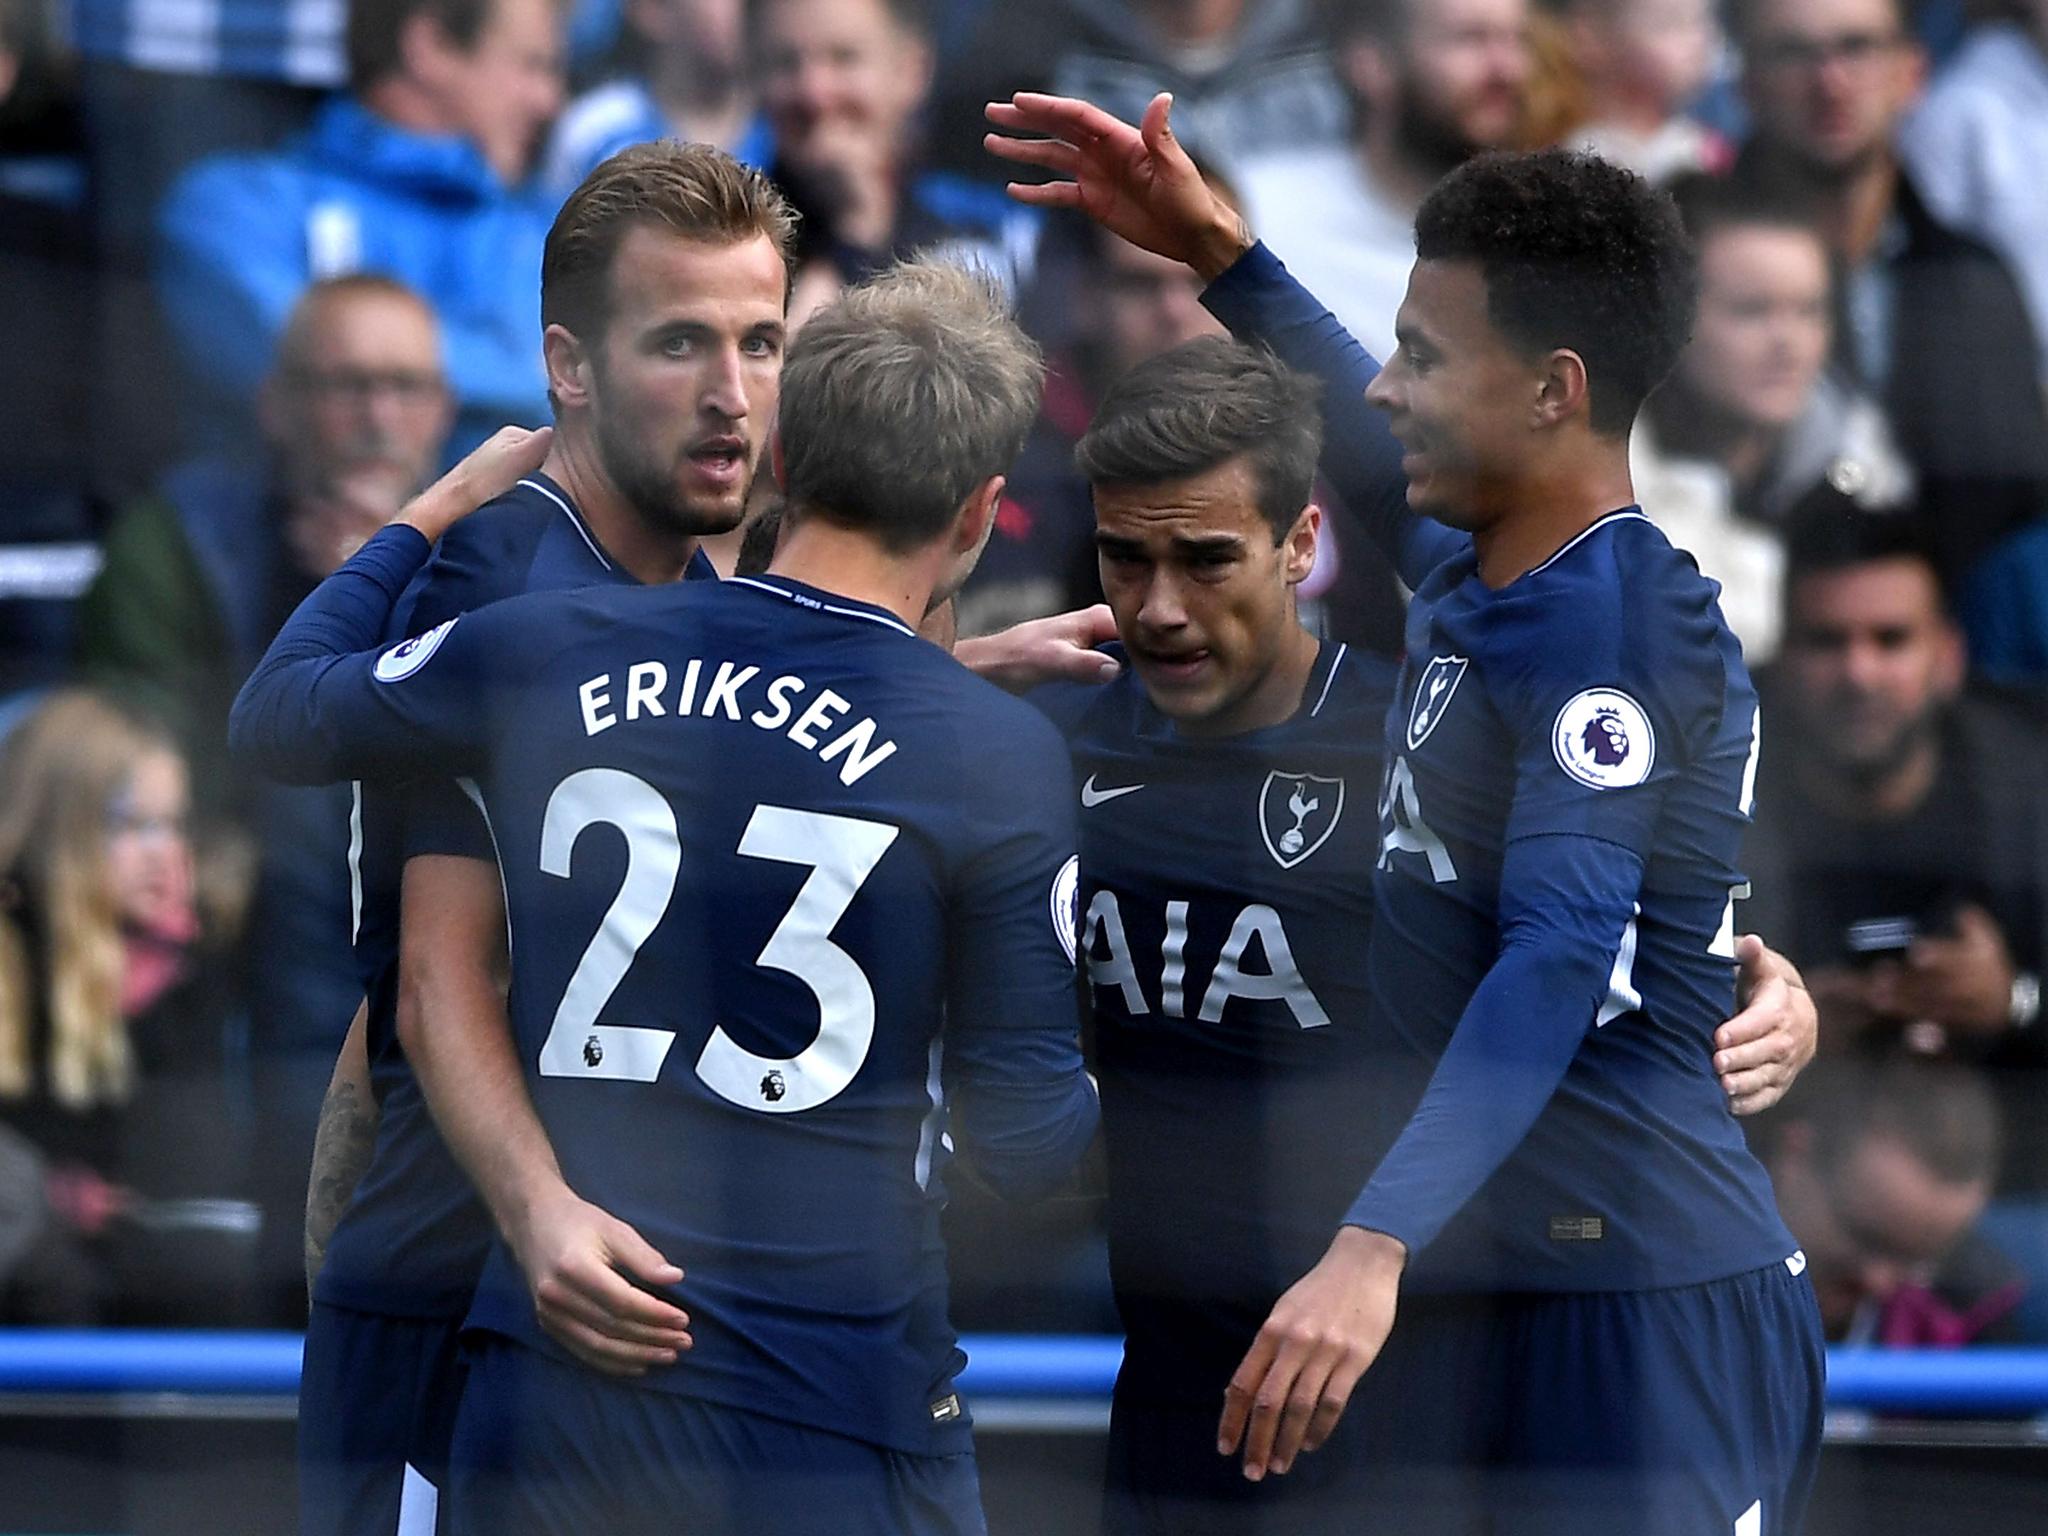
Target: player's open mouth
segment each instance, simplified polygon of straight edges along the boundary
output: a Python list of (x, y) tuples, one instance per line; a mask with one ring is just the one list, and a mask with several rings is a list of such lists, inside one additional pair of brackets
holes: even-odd
[(745, 469), (745, 445), (743, 440), (735, 436), (723, 436), (705, 441), (693, 446), (687, 456), (690, 463), (702, 477), (721, 483), (736, 483)]
[(1184, 681), (1193, 678), (1208, 660), (1209, 652), (1205, 649), (1170, 655), (1153, 652), (1136, 653), (1148, 669), (1166, 681)]

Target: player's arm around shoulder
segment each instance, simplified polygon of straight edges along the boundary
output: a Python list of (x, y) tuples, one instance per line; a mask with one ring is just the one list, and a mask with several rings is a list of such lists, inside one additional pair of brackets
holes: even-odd
[[(286, 782), (317, 783), (426, 768), (469, 745), (480, 724), (481, 693), (475, 685), (494, 653), (518, 641), (519, 626), (500, 616), (451, 645), (453, 619), (385, 651), (379, 643), (395, 608), (440, 535), (460, 517), (502, 492), (544, 458), (550, 433), (508, 428), (497, 434), (405, 507), (400, 516), (319, 585), (286, 622), (241, 690), (230, 717), (229, 749), (244, 762)], [(445, 649), (449, 659), (430, 673), (426, 664)]]
[(946, 918), (950, 959), (943, 1071), (962, 1151), (986, 1180), (1007, 1198), (1030, 1198), (1052, 1191), (1074, 1170), (1092, 1138), (1100, 1113), (1080, 1052), (1075, 1001), (1077, 826), (1071, 762), (1064, 739), (1049, 720), (1022, 701), (993, 695), (963, 720), (960, 793), (963, 836), (951, 877)]

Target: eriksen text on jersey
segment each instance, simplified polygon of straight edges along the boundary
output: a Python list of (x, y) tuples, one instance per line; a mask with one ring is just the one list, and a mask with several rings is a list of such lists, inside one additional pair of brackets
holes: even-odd
[[(944, 1019), (944, 1078), (960, 1150), (998, 1187), (1031, 1192), (1065, 1175), (1094, 1130), (1095, 1109), (1072, 1029), (1072, 929), (1054, 895), (1070, 877), (1074, 822), (1065, 746), (1042, 716), (973, 676), (884, 611), (777, 579), (519, 597), (377, 655), (362, 614), (387, 603), (424, 551), (411, 529), (380, 533), (293, 618), (236, 708), (237, 747), (271, 771), (387, 773), (430, 765), (477, 779), (505, 880), (515, 970), (508, 1009), (540, 1116), (572, 1188), (638, 1229), (687, 1273), (674, 1298), (691, 1313), (695, 1349), (642, 1385), (728, 1403), (918, 1454), (964, 1449), (967, 1422), (949, 1400), (958, 1351), (931, 1319), (924, 1145), (930, 1049)], [(506, 1251), (493, 1253), (470, 1322), (552, 1352)]]

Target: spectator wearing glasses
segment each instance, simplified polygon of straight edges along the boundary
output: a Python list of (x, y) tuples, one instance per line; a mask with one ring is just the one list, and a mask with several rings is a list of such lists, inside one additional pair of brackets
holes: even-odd
[(757, 107), (746, 64), (746, 6), (743, 0), (630, 0), (624, 7), (624, 32), (617, 51), (618, 74), (577, 98), (564, 112), (552, 133), (544, 164), (544, 183), (551, 195), (567, 196), (601, 162), (632, 144), (667, 138), (717, 145), (750, 166), (764, 166), (774, 151), (772, 137)]
[(1954, 577), (2003, 535), (2040, 512), (2048, 479), (2048, 419), (2038, 381), (2036, 341), (2013, 275), (1992, 251), (1938, 221), (1893, 148), (1900, 121), (1920, 96), (1927, 63), (1906, 29), (1900, 0), (1748, 0), (1739, 15), (1745, 92), (1755, 123), (1735, 174), (1754, 189), (1807, 208), (1844, 274), (1834, 354), (1850, 378), (1881, 401), (1921, 479), (1920, 502), (1928, 514), (1945, 574)]
[(267, 454), (258, 464), (208, 457), (170, 471), (154, 494), (124, 509), (107, 535), (105, 568), (83, 602), (81, 659), (91, 680), (141, 703), (173, 724), (195, 764), (203, 811), (232, 820), (253, 838), (259, 863), (247, 971), (252, 1047), (262, 1074), (264, 1129), (279, 1187), (263, 1191), (278, 1249), (265, 1257), (279, 1297), (299, 1292), (296, 1213), (319, 1095), (362, 991), (351, 956), (350, 795), (346, 787), (306, 789), (247, 782), (227, 772), (221, 758), (227, 713), (240, 682), (298, 600), (393, 515), (439, 464), (453, 414), (436, 317), (423, 299), (392, 279), (360, 275), (317, 282), (300, 298), (284, 328), (275, 365), (260, 391), (257, 414)]

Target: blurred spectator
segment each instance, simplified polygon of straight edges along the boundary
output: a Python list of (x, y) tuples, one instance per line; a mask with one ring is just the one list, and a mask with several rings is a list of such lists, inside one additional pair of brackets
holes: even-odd
[(1778, 529), (1805, 494), (1826, 483), (1872, 507), (1896, 507), (1910, 497), (1912, 479), (1879, 408), (1827, 367), (1833, 322), (1829, 253), (1815, 230), (1788, 211), (1696, 177), (1676, 189), (1699, 252), (1700, 294), (1692, 340), (1671, 376), (1649, 401), (1630, 445), (1637, 493), (1675, 544), (1695, 555), (1703, 572), (1722, 583), (1721, 605), (1752, 666), (1775, 655), (1782, 616), (1783, 551)]
[(2008, 1136), (1987, 1230), (2029, 1274), (2028, 1314), (2039, 1312), (2048, 1284), (2048, 1031), (2041, 1016), (2040, 970), (2048, 944), (2048, 749), (2038, 718), (1962, 692), (1966, 656), (1928, 542), (1908, 515), (1866, 513), (1827, 490), (1797, 514), (1789, 530), (1784, 656), (1767, 695), (1755, 823), (1746, 857), (1754, 888), (1742, 926), (1782, 937), (1820, 1003), (1823, 1048), (1898, 1037), (1916, 1049), (1983, 1063), (2003, 1106)]
[(204, 954), (187, 817), (187, 769), (172, 743), (86, 692), (54, 694), (12, 732), (0, 757), (0, 1123), (32, 1148), (43, 1186), (41, 1228), (0, 1279), (0, 1321), (54, 1324), (159, 1321), (236, 1322), (254, 1236), (254, 1208), (232, 1199), (247, 1158), (224, 1111), (221, 1001)]
[(258, 5), (211, 0), (68, 0), (60, 6), (29, 0), (36, 8), (65, 15), (75, 57), (96, 280), (90, 289), (98, 311), (91, 366), (80, 378), (97, 396), (86, 418), (95, 434), (95, 484), (113, 498), (133, 492), (184, 450), (185, 415), (174, 346), (151, 283), (158, 213), (168, 189), (188, 167), (208, 154), (269, 150), (303, 127), (325, 92), (344, 83), (344, 0), (266, 0)]
[(1352, 143), (1323, 146), (1312, 141), (1246, 162), (1234, 173), (1246, 196), (1251, 226), (1370, 351), (1385, 358), (1393, 347), (1393, 324), (1415, 256), (1413, 218), (1424, 194), (1444, 173), (1479, 151), (1509, 147), (1521, 127), (1530, 67), (1527, 0), (1390, 0), (1340, 6), (1335, 23), (1336, 59), (1356, 106)]
[(2028, 301), (2040, 352), (2040, 373), (2048, 381), (2048, 12), (2048, 0), (2006, 0), (2002, 15), (1972, 30), (1957, 53), (1940, 72), (1921, 107), (1903, 124), (1898, 142), (1902, 158), (1936, 216), (1994, 248), (2012, 267)]
[(933, 55), (923, 0), (754, 0), (751, 23), (759, 94), (777, 151), (770, 173), (801, 214), (791, 315), (795, 323), (839, 289), (913, 249), (937, 248), (986, 266), (1014, 288), (1030, 275), (1039, 224), (1035, 212), (1010, 202), (998, 186), (923, 169), (918, 119), (932, 85)]
[(1846, 275), (1835, 351), (1852, 378), (1883, 402), (1908, 457), (1921, 474), (1921, 497), (1946, 575), (1953, 577), (2014, 527), (2040, 513), (2048, 486), (2048, 423), (2037, 373), (2037, 350), (2026, 311), (2008, 270), (1991, 251), (1936, 221), (1892, 150), (1895, 127), (1919, 93), (1926, 66), (1919, 45), (1906, 34), (1899, 0), (1752, 0), (1743, 11), (1746, 95), (1754, 115), (1754, 134), (1739, 158), (1737, 174), (1748, 185), (1808, 206)]
[(155, 493), (126, 509), (108, 534), (106, 567), (84, 605), (82, 661), (93, 680), (143, 700), (177, 724), (198, 767), (207, 810), (233, 817), (255, 837), (260, 861), (247, 969), (250, 1040), (262, 1088), (260, 1135), (278, 1186), (259, 1190), (276, 1220), (264, 1267), (283, 1293), (298, 1295), (296, 1218), (318, 1099), (362, 989), (351, 952), (351, 796), (348, 787), (292, 788), (230, 775), (222, 758), (226, 716), (238, 686), (292, 608), (432, 475), (452, 416), (434, 315), (420, 297), (389, 278), (359, 275), (316, 282), (294, 307), (258, 408), (269, 456), (258, 464), (211, 457), (181, 465)]
[(773, 145), (764, 119), (759, 115), (746, 69), (746, 0), (632, 0), (625, 14), (624, 70), (621, 77), (596, 87), (573, 102), (556, 125), (545, 159), (544, 182), (553, 196), (565, 198), (597, 164), (629, 145), (669, 137), (716, 144), (751, 166), (766, 165)]
[(1974, 1231), (1990, 1196), (2000, 1140), (1998, 1105), (1976, 1070), (1957, 1065), (1892, 1054), (1881, 1059), (1829, 1057), (1811, 1067), (1778, 1119), (1766, 1160), (1784, 1220), (1801, 1246), (1830, 1341), (1942, 1347), (2008, 1340), (2024, 1284), (2009, 1262)]
[(125, 508), (105, 539), (105, 566), (87, 598), (81, 661), (95, 680), (135, 693), (154, 714), (173, 723), (191, 751), (211, 769), (221, 763), (226, 716), (236, 690), (294, 605), (400, 507), (433, 474), (452, 416), (435, 316), (421, 296), (391, 278), (357, 275), (316, 281), (295, 303), (280, 337), (275, 365), (259, 391), (257, 415), (268, 454), (257, 462), (209, 456), (182, 464), (150, 495)]
[(1175, 97), (1175, 133), (1189, 149), (1232, 175), (1247, 157), (1342, 144), (1350, 116), (1311, 0), (1067, 0), (1064, 14), (1050, 18), (1051, 36), (1065, 45), (1052, 70), (1053, 88), (1061, 94), (1083, 97), (1135, 123), (1155, 93), (1169, 90)]
[(1712, 0), (1566, 0), (1562, 16), (1569, 53), (1586, 93), (1586, 119), (1576, 132), (1575, 144), (1660, 183), (1693, 172), (1726, 172), (1734, 157), (1730, 142), (1684, 113), (1708, 83), (1722, 39)]
[(234, 432), (243, 426), (287, 315), (309, 281), (359, 271), (389, 274), (414, 286), (432, 302), (445, 329), (448, 375), (461, 411), (458, 438), (465, 445), (510, 420), (533, 424), (547, 419), (537, 311), (540, 253), (552, 209), (520, 189), (542, 130), (560, 104), (560, 22), (553, 0), (354, 0), (348, 34), (352, 94), (323, 106), (306, 135), (278, 154), (215, 157), (182, 178), (163, 212), (160, 278), (165, 305), (191, 369), (224, 394)]

